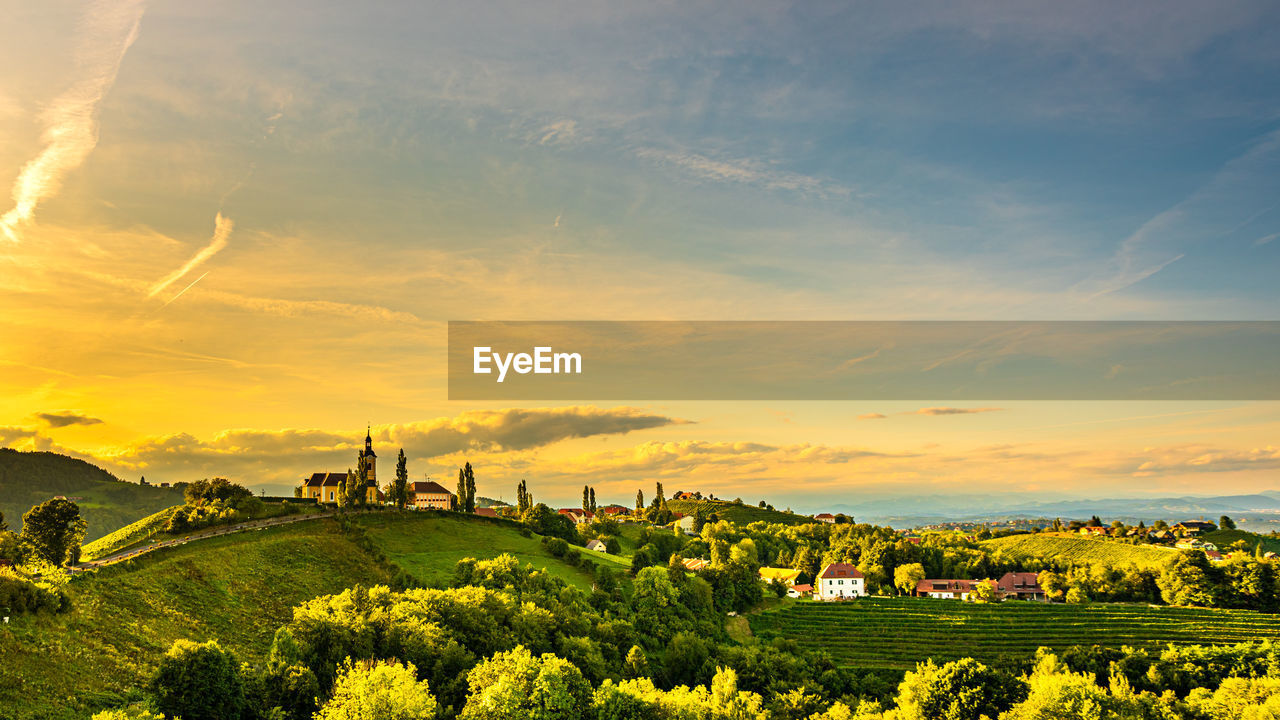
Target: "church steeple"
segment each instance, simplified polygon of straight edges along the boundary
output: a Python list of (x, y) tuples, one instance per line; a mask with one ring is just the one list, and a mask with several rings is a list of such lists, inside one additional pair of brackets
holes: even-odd
[(367, 457), (377, 457), (372, 448), (371, 429), (371, 424), (367, 428), (367, 432), (365, 440), (365, 446), (364, 455)]

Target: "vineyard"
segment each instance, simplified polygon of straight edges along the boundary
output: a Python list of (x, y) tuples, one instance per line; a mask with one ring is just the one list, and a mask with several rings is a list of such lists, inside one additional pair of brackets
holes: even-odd
[(983, 543), (985, 549), (993, 553), (999, 552), (1016, 559), (1036, 558), (1055, 561), (1073, 565), (1085, 565), (1100, 564), (1111, 566), (1123, 565), (1132, 563), (1142, 567), (1160, 567), (1176, 556), (1176, 551), (1170, 548), (1148, 545), (1134, 545), (1101, 538), (1093, 538), (1071, 535), (1042, 533), (1017, 535), (990, 540)]
[(115, 531), (84, 546), (80, 557), (84, 560), (91, 560), (111, 554), (149, 539), (163, 530), (172, 516), (181, 506), (174, 506), (160, 511)]
[(828, 651), (838, 664), (867, 669), (908, 669), (927, 658), (946, 661), (972, 656), (985, 662), (1029, 656), (1042, 646), (1060, 649), (1079, 644), (1157, 648), (1172, 644), (1230, 644), (1266, 638), (1280, 638), (1280, 616), (1249, 611), (1110, 604), (1072, 605), (1009, 602), (998, 604), (970, 604), (957, 601), (909, 598), (889, 599), (872, 598), (845, 603), (797, 602), (749, 617), (753, 633), (762, 640), (780, 636), (794, 640), (807, 649)]
[(745, 525), (759, 521), (792, 525), (807, 524), (816, 522), (812, 517), (793, 514), (747, 504), (739, 504), (718, 500), (670, 500), (666, 503), (671, 511), (687, 515), (694, 514), (699, 508), (707, 519), (714, 513), (722, 520), (726, 520), (741, 525)]

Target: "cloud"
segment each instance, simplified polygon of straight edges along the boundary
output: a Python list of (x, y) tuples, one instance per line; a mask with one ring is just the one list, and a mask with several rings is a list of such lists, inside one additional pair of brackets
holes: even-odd
[(1275, 240), (1280, 237), (1280, 233), (1272, 233), (1256, 240), (1253, 244), (1255, 247), (1265, 245)]
[(92, 425), (104, 423), (101, 419), (93, 417), (72, 411), (38, 412), (35, 416), (47, 424), (52, 428), (60, 428), (75, 425)]
[(880, 413), (868, 413), (859, 415), (857, 419), (862, 420), (872, 420), (885, 419), (888, 417), (884, 414)]
[(125, 54), (136, 38), (144, 7), (141, 2), (95, 3), (83, 18), (76, 58), (82, 78), (54, 100), (41, 115), (44, 128), (42, 135), (43, 149), (21, 169), (12, 188), (14, 207), (0, 217), (0, 233), (11, 241), (18, 241), (18, 227), (30, 221), (38, 204), (58, 193), (64, 176), (82, 164), (97, 144), (97, 106), (113, 85)]
[(577, 121), (566, 119), (544, 126), (538, 131), (539, 137), (537, 144), (542, 145), (563, 145), (573, 143), (578, 135)]
[(148, 293), (147, 297), (152, 298), (173, 283), (226, 247), (230, 235), (234, 227), (234, 222), (219, 212), (215, 215), (215, 227), (210, 243), (200, 251), (181, 267), (154, 285)]
[[(320, 470), (338, 471), (350, 465), (363, 442), (363, 433), (305, 429), (262, 430), (233, 428), (203, 440), (187, 433), (149, 437), (127, 446), (100, 454), (100, 460), (118, 468), (168, 474), (174, 480), (186, 480), (214, 474), (250, 481), (289, 478)], [(402, 449), (414, 460), (437, 458), (463, 452), (503, 452), (529, 450), (576, 438), (616, 435), (685, 422), (627, 407), (606, 409), (583, 406), (579, 407), (474, 411), (427, 421), (373, 427), (374, 445), (388, 455), (390, 448)]]
[(1132, 473), (1135, 477), (1188, 473), (1280, 470), (1280, 447), (1270, 446), (1246, 449), (1188, 445), (1168, 448), (1148, 449), (1147, 458), (1139, 463)]
[(649, 160), (661, 166), (674, 166), (702, 179), (758, 186), (771, 190), (779, 190), (826, 195), (846, 196), (852, 194), (851, 189), (819, 178), (777, 169), (755, 160), (720, 160), (687, 151), (675, 152), (642, 147), (637, 153), (641, 158)]
[(699, 472), (711, 472), (722, 481), (726, 475), (741, 476), (775, 471), (779, 465), (842, 465), (865, 459), (904, 458), (913, 455), (870, 451), (865, 449), (807, 444), (777, 445), (749, 442), (703, 441), (691, 440), (678, 442), (651, 441), (631, 448), (587, 454), (576, 458), (560, 470), (567, 474), (592, 475), (635, 475), (682, 476)]
[(970, 408), (948, 407), (927, 407), (916, 410), (913, 414), (929, 416), (935, 416), (958, 415), (1001, 411), (1005, 408), (991, 407)]

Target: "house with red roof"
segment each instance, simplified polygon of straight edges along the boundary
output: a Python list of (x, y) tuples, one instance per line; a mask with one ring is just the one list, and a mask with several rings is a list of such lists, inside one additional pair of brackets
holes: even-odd
[(818, 577), (818, 587), (814, 598), (822, 600), (837, 600), (850, 599), (866, 596), (865, 581), (864, 575), (851, 563), (830, 563), (823, 567)]
[(942, 599), (954, 599), (967, 600), (975, 587), (982, 582), (992, 585), (998, 584), (988, 580), (984, 581), (964, 579), (923, 579), (917, 584), (916, 595), (920, 597), (928, 597)]
[(589, 523), (594, 517), (594, 513), (588, 510), (583, 510), (579, 508), (564, 508), (558, 510), (558, 513), (567, 517), (576, 524), (580, 524)]
[(814, 519), (818, 521), (830, 524), (834, 524), (835, 520), (835, 516), (830, 513), (820, 513), (816, 515), (815, 514)]
[(998, 596), (1002, 598), (1013, 598), (1023, 600), (1029, 600), (1042, 601), (1047, 600), (1047, 595), (1039, 585), (1037, 572), (1007, 572), (997, 582)]

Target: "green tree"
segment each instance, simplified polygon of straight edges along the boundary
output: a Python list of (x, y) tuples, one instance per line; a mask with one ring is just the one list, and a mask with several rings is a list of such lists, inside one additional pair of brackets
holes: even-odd
[(908, 672), (899, 686), (898, 703), (900, 720), (978, 720), (984, 716), (994, 718), (1014, 704), (1019, 699), (1013, 690), (1018, 686), (1017, 681), (1006, 673), (995, 671), (970, 657), (940, 666), (929, 660), (917, 666), (916, 671)]
[(584, 485), (582, 492), (582, 510), (586, 512), (590, 511), (590, 489), (588, 485)]
[(589, 510), (593, 513), (595, 513), (597, 509), (596, 497), (595, 488), (590, 488), (589, 505), (590, 505)]
[(922, 563), (911, 563), (909, 564), (899, 565), (894, 572), (894, 584), (901, 594), (909, 595), (913, 595), (920, 581), (925, 578), (925, 571)]
[(220, 501), (225, 503), (252, 496), (251, 491), (240, 485), (224, 478), (215, 478), (196, 481), (188, 484), (184, 489), (184, 497), (187, 503), (193, 505), (198, 505), (210, 502)]
[(992, 582), (986, 581), (978, 581), (973, 584), (972, 589), (969, 595), (969, 599), (974, 602), (993, 602), (996, 598), (995, 588)]
[(465, 511), (467, 494), (465, 473), (463, 468), (459, 468), (456, 492), (456, 509), (461, 512)]
[(315, 720), (429, 720), (436, 717), (438, 708), (436, 700), (430, 692), (427, 681), (416, 680), (416, 669), (412, 664), (405, 666), (397, 662), (352, 664), (349, 659), (339, 672), (332, 696), (315, 716)]
[(22, 537), (42, 559), (59, 566), (78, 562), (81, 544), (86, 534), (87, 524), (75, 503), (65, 499), (55, 498), (33, 508), (23, 516)]
[(636, 508), (637, 512), (642, 513), (645, 509), (643, 493), (642, 490), (638, 489), (636, 499)]
[(168, 717), (180, 717), (186, 720), (225, 720), (229, 718), (239, 718), (246, 705), (244, 690), (238, 671), (238, 662), (233, 654), (224, 650), (214, 641), (198, 644), (188, 640), (177, 640), (162, 658), (149, 684), (149, 689), (156, 699), (157, 709)]
[(576, 720), (588, 716), (592, 698), (592, 688), (576, 667), (568, 661), (549, 653), (535, 657), (522, 645), (510, 651), (497, 653), (471, 670), (468, 676), (470, 693), (460, 717), (464, 720)]
[(4, 519), (4, 515), (2, 511), (0, 511), (0, 532), (4, 532), (8, 531), (8, 526)]
[(395, 481), (392, 488), (392, 499), (395, 505), (399, 509), (403, 509), (407, 506), (408, 500), (408, 480), (407, 459), (402, 447), (398, 456), (395, 477)]
[(473, 469), (470, 463), (466, 462), (464, 468), (464, 474), (466, 497), (465, 512), (474, 514), (476, 507), (475, 503), (476, 491), (475, 479)]
[(623, 666), (622, 673), (623, 677), (627, 679), (632, 679), (650, 676), (651, 672), (648, 662), (647, 657), (642, 648), (634, 644), (626, 655)]
[(1219, 520), (1219, 528), (1223, 530), (1236, 530), (1236, 525), (1230, 516), (1222, 515)]

